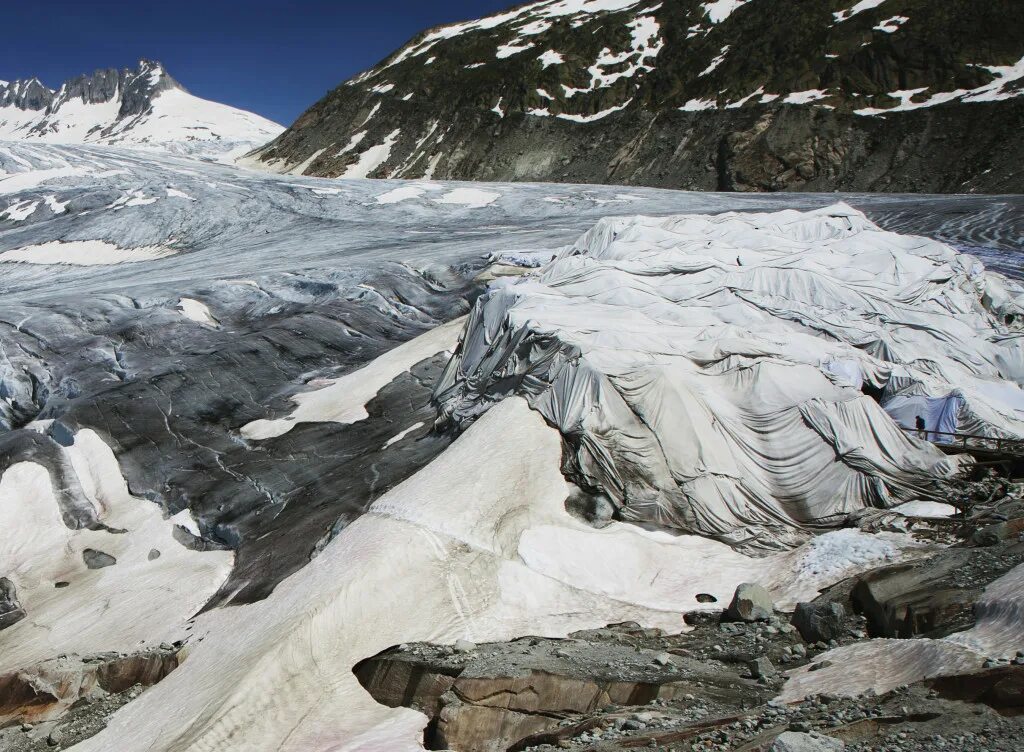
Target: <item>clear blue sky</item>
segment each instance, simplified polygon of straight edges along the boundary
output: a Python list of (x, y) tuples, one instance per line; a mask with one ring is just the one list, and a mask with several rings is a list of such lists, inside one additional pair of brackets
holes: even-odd
[(169, 72), (194, 94), (250, 110), (287, 125), (324, 94), (349, 77), (381, 60), (425, 27), (486, 15), (518, 3), (514, 0), (298, 0), (156, 0), (13, 0), (3, 3), (0, 54), (0, 79), (11, 80), (36, 76), (53, 88), (69, 77), (99, 68), (132, 66), (142, 57), (163, 61)]

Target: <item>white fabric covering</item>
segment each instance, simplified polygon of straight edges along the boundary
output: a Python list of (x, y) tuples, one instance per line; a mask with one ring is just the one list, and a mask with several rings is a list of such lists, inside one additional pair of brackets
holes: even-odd
[(841, 204), (817, 211), (604, 219), (533, 277), (497, 281), (475, 305), (459, 348), (435, 394), (445, 418), (465, 423), (511, 392), (520, 393), (570, 440), (572, 472), (581, 485), (604, 492), (619, 506), (622, 518), (721, 537), (733, 543), (759, 547), (787, 546), (865, 506), (886, 507), (909, 500), (937, 498), (935, 480), (954, 473), (960, 463), (904, 431), (922, 414), (929, 429), (1012, 436), (1024, 434), (1020, 336), (1006, 325), (1020, 320), (1021, 287), (938, 242), (882, 231), (859, 212)]

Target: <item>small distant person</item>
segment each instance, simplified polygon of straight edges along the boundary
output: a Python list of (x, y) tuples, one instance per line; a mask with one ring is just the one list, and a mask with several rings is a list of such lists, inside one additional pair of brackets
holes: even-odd
[(922, 416), (918, 415), (915, 420), (915, 424), (918, 437), (925, 440), (927, 436), (926, 431), (926, 424), (924, 419)]
[(740, 268), (743, 264), (741, 259), (738, 255), (736, 259), (737, 266), (740, 266)]

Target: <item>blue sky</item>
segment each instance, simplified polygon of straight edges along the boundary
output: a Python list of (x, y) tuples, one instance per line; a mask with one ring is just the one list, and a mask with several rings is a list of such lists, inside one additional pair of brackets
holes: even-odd
[(101, 68), (133, 66), (140, 57), (157, 59), (195, 95), (247, 109), (287, 125), (334, 86), (385, 57), (418, 32), (430, 26), (482, 16), (518, 3), (512, 0), (368, 0), (233, 1), (225, 0), (119, 0), (32, 0), (3, 2), (3, 42), (0, 46), (0, 79), (11, 80), (36, 76), (53, 88), (69, 77)]

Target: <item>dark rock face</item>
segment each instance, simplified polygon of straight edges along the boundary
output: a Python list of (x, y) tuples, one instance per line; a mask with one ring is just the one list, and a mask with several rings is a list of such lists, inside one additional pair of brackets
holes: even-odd
[(18, 600), (15, 585), (7, 577), (0, 577), (0, 630), (6, 629), (27, 616), (22, 608)]
[(54, 92), (41, 83), (37, 78), (5, 83), (0, 83), (0, 107), (15, 107), (22, 110), (40, 111), (45, 109), (53, 102)]
[(884, 567), (860, 576), (852, 589), (851, 598), (854, 609), (866, 617), (871, 636), (900, 638), (921, 637), (938, 638), (973, 626), (975, 620), (974, 607), (984, 590), (985, 586), (1024, 560), (1024, 544), (1012, 541), (981, 549), (951, 548), (926, 560)]
[(994, 667), (976, 673), (952, 677), (945, 677), (933, 680), (929, 684), (939, 695), (945, 698), (977, 703), (984, 703), (1006, 715), (1024, 715), (1024, 666), (1020, 665)]
[[(135, 69), (100, 69), (91, 74), (79, 75), (63, 83), (56, 92), (48, 88), (35, 78), (0, 84), (0, 107), (12, 106), (22, 110), (43, 111), (50, 116), (54, 115), (65, 105), (74, 100), (90, 104), (100, 104), (118, 100), (119, 108), (115, 125), (129, 118), (147, 113), (152, 107), (153, 99), (162, 92), (173, 89), (185, 90), (157, 61), (141, 60)], [(45, 119), (32, 128), (32, 133), (45, 133), (50, 127)]]
[(104, 552), (94, 549), (88, 548), (83, 550), (82, 555), (84, 562), (89, 569), (99, 569), (115, 565), (117, 562), (116, 558)]
[(977, 545), (988, 546), (995, 545), (1002, 541), (1020, 536), (1024, 531), (1024, 518), (1018, 518), (986, 526), (979, 529), (973, 534), (972, 539)]
[(821, 641), (827, 642), (836, 638), (840, 635), (843, 628), (846, 614), (843, 606), (838, 603), (799, 603), (796, 608), (791, 623), (797, 628), (804, 640), (810, 643), (815, 643)]
[[(531, 4), (488, 19), (428, 31), (370, 71), (342, 84), (303, 114), (289, 130), (257, 153), (261, 161), (292, 167), (311, 159), (305, 174), (336, 177), (356, 167), (373, 177), (596, 182), (726, 191), (833, 190), (920, 192), (1020, 192), (1024, 183), (1015, 165), (1024, 157), (1024, 101), (1014, 67), (1024, 56), (1024, 23), (1011, 0), (980, 4), (964, 0), (893, 0), (850, 16), (848, 0), (751, 0), (723, 17), (699, 0), (680, 0), (651, 7), (642, 3), (616, 3), (617, 9), (564, 14), (549, 4)], [(388, 152), (385, 161), (361, 159), (374, 146)]]

